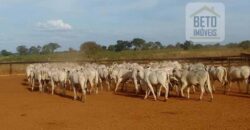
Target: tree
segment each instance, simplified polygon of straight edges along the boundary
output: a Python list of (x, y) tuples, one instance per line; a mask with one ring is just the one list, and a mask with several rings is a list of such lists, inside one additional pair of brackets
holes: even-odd
[(135, 48), (137, 50), (141, 50), (145, 44), (146, 43), (144, 39), (138, 38), (134, 38), (131, 43), (132, 43), (132, 44)]
[(109, 51), (115, 51), (116, 49), (116, 45), (109, 45), (108, 48)]
[(102, 50), (101, 46), (95, 42), (93, 41), (86, 41), (88, 42), (83, 42), (85, 43), (81, 44), (80, 49), (80, 51), (84, 52), (89, 58), (91, 55), (95, 55), (98, 51)]
[(179, 42), (177, 42), (175, 46), (175, 48), (180, 48), (184, 45)]
[(192, 47), (195, 49), (200, 49), (204, 46), (201, 44), (196, 44)]
[(54, 53), (55, 50), (61, 47), (59, 44), (55, 43), (47, 43), (49, 44), (45, 44), (42, 48), (42, 53), (46, 54), (50, 53)]
[(184, 50), (189, 50), (193, 48), (193, 42), (191, 41), (185, 41), (182, 47)]
[(143, 50), (147, 50), (152, 49), (153, 42), (147, 42), (149, 43), (145, 43), (141, 49)]
[(41, 46), (36, 46), (38, 47), (32, 46), (29, 48), (29, 54), (39, 54), (41, 50)]
[(250, 48), (250, 41), (247, 40), (245, 41), (240, 42), (238, 46), (244, 49), (246, 49)]
[(16, 49), (19, 55), (23, 55), (28, 54), (28, 50), (26, 46), (22, 45), (21, 45), (16, 48)]
[(162, 44), (159, 42), (149, 42), (145, 44), (144, 43), (143, 49), (159, 49), (163, 48)]
[(114, 51), (120, 51), (127, 50), (131, 49), (132, 45), (132, 43), (128, 41), (118, 40), (116, 46), (116, 50)]
[(238, 44), (236, 43), (229, 43), (225, 45), (226, 47), (230, 48), (234, 48), (238, 46)]
[(175, 46), (171, 44), (169, 44), (169, 46), (168, 44), (166, 48), (170, 48), (171, 49), (175, 48)]
[(7, 56), (12, 55), (12, 53), (6, 50), (2, 50), (1, 53), (2, 56)]
[(68, 47), (68, 52), (76, 52), (78, 51), (73, 48), (71, 46), (69, 49)]
[(160, 43), (162, 42), (156, 41), (155, 43), (158, 49), (162, 49), (163, 47), (164, 46)]
[(107, 48), (107, 46), (104, 45), (100, 47), (103, 49), (104, 50), (108, 49)]

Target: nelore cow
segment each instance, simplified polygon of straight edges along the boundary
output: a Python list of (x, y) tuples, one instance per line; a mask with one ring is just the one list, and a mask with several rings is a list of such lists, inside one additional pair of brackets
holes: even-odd
[(210, 78), (208, 72), (204, 70), (186, 70), (188, 69), (181, 70), (175, 69), (173, 72), (175, 77), (180, 81), (181, 87), (181, 96), (184, 97), (184, 93), (183, 92), (186, 87), (187, 87), (187, 96), (188, 100), (190, 97), (189, 93), (190, 91), (190, 87), (195, 86), (199, 86), (201, 91), (201, 93), (199, 99), (202, 100), (203, 96), (204, 93), (206, 88), (210, 94), (211, 100), (213, 99), (212, 89), (211, 87)]
[(231, 67), (230, 68), (228, 74), (228, 79), (229, 83), (228, 87), (226, 87), (224, 92), (226, 93), (226, 92), (230, 91), (231, 85), (233, 82), (237, 82), (237, 85), (239, 89), (239, 92), (241, 92), (241, 89), (240, 82), (245, 82), (246, 90), (247, 88), (247, 94), (249, 89), (249, 84), (248, 82), (250, 74), (250, 67), (248, 66), (243, 66), (237, 67), (233, 66)]

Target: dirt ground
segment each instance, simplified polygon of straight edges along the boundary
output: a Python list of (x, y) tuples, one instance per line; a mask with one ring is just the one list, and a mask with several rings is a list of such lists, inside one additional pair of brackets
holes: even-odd
[(191, 95), (191, 99), (189, 100), (177, 97), (171, 96), (167, 102), (159, 101), (153, 101), (152, 97), (147, 100), (143, 100), (143, 96), (136, 96), (132, 93), (120, 93), (116, 95), (112, 92), (102, 91), (97, 95), (87, 95), (87, 100), (85, 104), (79, 101), (73, 101), (70, 92), (68, 97), (64, 97), (57, 95), (51, 95), (47, 93), (32, 92), (27, 89), (23, 76), (0, 76), (0, 129), (33, 129), (31, 130), (40, 129), (38, 130), (57, 129), (112, 129), (164, 129), (250, 129), (250, 95), (243, 94), (239, 94), (236, 89), (228, 95), (224, 95), (219, 91), (214, 96), (214, 101), (209, 103), (209, 95), (205, 93), (203, 101), (198, 101), (199, 91)]

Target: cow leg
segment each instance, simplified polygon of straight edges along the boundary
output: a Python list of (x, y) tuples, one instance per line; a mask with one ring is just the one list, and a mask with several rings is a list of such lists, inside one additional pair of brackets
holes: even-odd
[(149, 86), (146, 91), (146, 95), (144, 99), (148, 99), (147, 98), (150, 94), (151, 92)]
[(78, 99), (77, 98), (77, 95), (76, 88), (74, 84), (72, 84), (74, 95), (74, 100)]
[(205, 91), (204, 85), (200, 85), (201, 87), (201, 93), (199, 99), (202, 100), (203, 96), (203, 95)]
[(110, 84), (108, 80), (106, 78), (105, 81), (108, 87), (108, 91), (110, 91)]
[(47, 91), (47, 84), (46, 80), (42, 81), (44, 82), (43, 88), (43, 92)]
[(29, 85), (31, 85), (30, 82), (31, 84), (30, 77), (27, 77), (27, 78)]
[(161, 92), (162, 86), (161, 84), (157, 92), (157, 96), (159, 99)]
[(208, 90), (210, 94), (211, 100), (212, 102), (213, 98), (212, 88), (208, 86)]
[(138, 88), (137, 80), (136, 79), (132, 80), (134, 81), (135, 89), (136, 89), (136, 93), (137, 95), (139, 91)]
[(81, 85), (82, 94), (81, 98), (82, 102), (85, 102), (86, 98), (86, 94), (85, 85), (84, 83), (79, 84)]
[(99, 90), (98, 86), (96, 85), (98, 84), (94, 84), (95, 92), (95, 94), (98, 94)]
[(39, 80), (39, 91), (42, 92), (43, 91), (42, 88), (42, 82), (43, 81)]
[(35, 80), (33, 78), (31, 82), (32, 82), (32, 92), (34, 90), (35, 82)]
[(119, 79), (116, 85), (115, 89), (115, 93), (116, 93), (120, 83), (121, 83), (122, 79)]
[(150, 89), (153, 95), (155, 101), (156, 100), (157, 100), (153, 87), (152, 87), (151, 83), (147, 82), (148, 86)]
[(195, 85), (192, 85), (193, 94), (194, 93), (196, 92)]
[[(214, 80), (211, 80), (211, 84), (213, 89), (212, 90), (214, 93), (215, 91)], [(223, 84), (223, 83), (222, 82), (222, 84)]]
[(240, 81), (237, 81), (237, 85), (239, 89), (239, 92), (241, 92), (241, 90)]
[[(187, 97), (189, 100), (190, 96), (190, 87), (188, 87), (187, 90)], [(192, 85), (192, 87), (193, 87), (193, 86)]]
[(183, 82), (185, 83), (182, 83), (181, 92), (181, 96), (184, 97), (183, 89), (184, 91), (185, 87), (186, 89), (187, 83)]
[(148, 87), (145, 92), (145, 96), (144, 99), (147, 99), (148, 95), (149, 97), (150, 92), (150, 88)]
[(174, 84), (173, 87), (176, 93), (176, 95), (179, 95), (179, 90), (178, 85)]
[(51, 94), (54, 95), (54, 91), (55, 85), (53, 80), (51, 80), (51, 85), (52, 89), (51, 87), (52, 91), (51, 89)]
[(62, 88), (63, 89), (62, 94), (65, 95), (66, 93), (66, 82), (61, 82)]
[(94, 85), (93, 87), (93, 83), (90, 79), (89, 84), (90, 82), (90, 95), (92, 93), (94, 88), (93, 89)]
[(165, 84), (167, 85), (164, 85), (165, 91), (165, 102), (168, 98), (169, 88), (169, 84)]
[(244, 83), (246, 87), (246, 94), (248, 94), (248, 79), (246, 79), (245, 81), (244, 79)]
[(99, 78), (99, 83), (101, 87), (101, 91), (103, 91), (103, 87), (102, 80), (103, 79)]

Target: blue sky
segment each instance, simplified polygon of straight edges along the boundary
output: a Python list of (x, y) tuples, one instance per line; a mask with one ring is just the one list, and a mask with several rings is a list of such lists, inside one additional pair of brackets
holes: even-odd
[[(77, 48), (85, 41), (95, 41), (100, 44), (105, 45), (113, 44), (118, 40), (130, 40), (136, 37), (142, 38), (148, 41), (159, 41), (165, 44), (167, 44), (185, 41), (185, 7), (188, 2), (209, 2), (204, 0), (195, 1), (185, 0), (108, 0), (27, 0), (0, 0), (0, 50), (5, 49), (11, 51), (15, 51), (17, 45), (25, 45), (29, 47), (32, 45), (43, 45), (50, 42), (57, 42), (62, 46), (61, 50), (65, 50), (70, 47)], [(226, 33), (224, 43), (233, 42), (237, 42), (250, 39), (250, 4), (249, 0), (226, 0), (216, 1), (210, 0), (210, 2), (221, 2), (225, 4), (226, 14)]]

